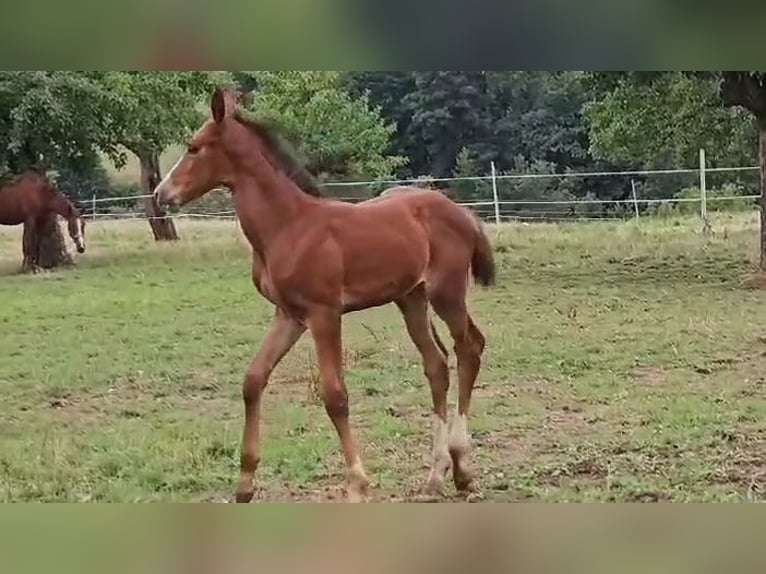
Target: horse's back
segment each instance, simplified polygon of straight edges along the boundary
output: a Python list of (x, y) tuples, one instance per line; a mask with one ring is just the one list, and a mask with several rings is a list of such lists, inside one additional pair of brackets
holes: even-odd
[(22, 223), (30, 216), (40, 211), (46, 203), (46, 194), (50, 193), (52, 188), (45, 176), (33, 171), (28, 171), (15, 178), (7, 180), (0, 184), (0, 224), (7, 225), (17, 225)]
[(435, 190), (421, 188), (412, 186), (401, 185), (388, 188), (384, 190), (378, 195), (363, 202), (357, 205), (376, 204), (393, 199), (397, 199), (403, 196), (403, 195), (408, 198), (413, 194), (422, 193), (433, 193)]
[(412, 218), (426, 230), (432, 241), (447, 243), (457, 235), (470, 244), (473, 240), (477, 224), (476, 218), (469, 209), (455, 202), (441, 191), (408, 186), (397, 186), (388, 189), (375, 198), (353, 205), (352, 210), (357, 211), (361, 219), (365, 219), (362, 214), (370, 217), (371, 222), (382, 224), (387, 227), (396, 226), (406, 227)]
[(280, 245), (277, 266), (292, 269), (286, 275), (293, 275), (297, 269), (319, 276), (333, 266), (346, 277), (345, 293), (353, 301), (367, 301), (367, 292), (395, 293), (441, 273), (464, 275), (476, 244), (477, 222), (470, 212), (439, 191), (400, 186), (388, 189), (385, 195), (355, 204), (338, 201), (323, 203), (299, 222), (302, 239)]
[(381, 213), (388, 205), (392, 210), (397, 207), (406, 208), (423, 230), (428, 252), (428, 270), (426, 276), (427, 281), (441, 282), (452, 276), (461, 281), (466, 269), (471, 266), (482, 240), (481, 224), (473, 212), (466, 207), (455, 202), (443, 192), (406, 186), (401, 186), (388, 189), (377, 205)]
[(25, 218), (25, 213), (24, 198), (18, 184), (8, 184), (4, 185), (0, 185), (0, 224), (5, 225), (18, 225), (24, 222)]

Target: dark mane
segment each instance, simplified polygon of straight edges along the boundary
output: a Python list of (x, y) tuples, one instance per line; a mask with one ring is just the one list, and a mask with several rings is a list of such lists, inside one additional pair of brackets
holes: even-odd
[(288, 177), (306, 194), (317, 197), (324, 196), (315, 177), (310, 173), (293, 148), (285, 139), (274, 124), (255, 118), (243, 115), (241, 110), (234, 115), (234, 119), (260, 137), (271, 153), (277, 160)]

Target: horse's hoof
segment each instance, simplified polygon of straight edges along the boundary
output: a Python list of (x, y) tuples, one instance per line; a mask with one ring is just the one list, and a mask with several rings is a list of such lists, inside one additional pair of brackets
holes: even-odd
[(346, 498), (346, 502), (352, 504), (363, 504), (368, 502), (370, 498), (368, 493), (352, 492), (348, 492)]
[(463, 470), (458, 470), (453, 475), (453, 480), (455, 487), (458, 492), (465, 493), (475, 492), (476, 488), (474, 482), (473, 476), (467, 471)]
[(369, 494), (369, 489), (368, 484), (365, 480), (364, 482), (347, 487), (346, 499), (348, 503), (363, 503), (367, 501)]
[(444, 483), (444, 479), (434, 476), (432, 476), (427, 480), (424, 491), (426, 495), (431, 496), (439, 496), (443, 494)]
[(254, 494), (254, 489), (249, 491), (238, 491), (235, 496), (236, 503), (249, 503), (252, 501)]
[(368, 495), (368, 488), (364, 486), (360, 488), (349, 488), (347, 491), (346, 499), (348, 503), (354, 503), (352, 504), (363, 503), (367, 501)]

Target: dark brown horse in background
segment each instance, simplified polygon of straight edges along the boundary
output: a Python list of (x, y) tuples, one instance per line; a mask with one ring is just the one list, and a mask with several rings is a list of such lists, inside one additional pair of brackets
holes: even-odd
[(85, 222), (75, 205), (69, 200), (41, 173), (30, 170), (15, 178), (0, 183), (0, 225), (17, 225), (24, 224), (23, 245), (23, 270), (35, 269), (37, 265), (38, 249), (38, 233), (47, 218), (54, 214), (58, 214), (67, 220), (69, 234), (79, 253), (85, 253)]
[[(422, 357), (423, 367), (433, 395), (432, 464), (426, 488), (431, 493), (441, 492), (446, 472), (452, 467), (453, 481), (458, 490), (471, 490), (473, 478), (466, 465), (470, 442), (466, 419), (486, 340), (468, 313), (466, 300), (470, 274), (480, 284), (493, 285), (495, 272), (492, 247), (477, 218), (439, 192), (405, 188), (357, 205), (323, 198), (315, 181), (277, 133), (265, 123), (243, 117), (234, 95), (217, 89), (212, 99), (212, 116), (193, 137), (186, 152), (154, 191), (160, 205), (181, 206), (220, 185), (230, 188), (241, 228), (252, 246), (254, 286), (276, 308), (273, 323), (247, 373), (243, 390), (245, 417), (237, 502), (250, 502), (254, 493), (254, 476), (260, 460), (260, 408), (263, 391), (274, 368), (308, 328), (313, 339), (318, 358), (324, 404), (340, 438), (347, 467), (348, 501), (363, 501), (369, 484), (349, 421), (349, 406), (342, 361), (341, 319), (344, 314), (394, 302), (401, 311), (409, 334)], [(456, 352), (459, 387), (457, 411), (450, 427), (447, 406), (449, 375), (446, 349), (438, 339), (429, 316), (429, 304), (449, 328)]]

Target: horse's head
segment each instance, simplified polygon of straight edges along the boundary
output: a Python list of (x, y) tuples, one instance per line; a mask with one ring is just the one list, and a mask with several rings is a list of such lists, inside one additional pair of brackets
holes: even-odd
[(85, 252), (85, 221), (77, 208), (72, 205), (69, 209), (66, 217), (67, 221), (68, 232), (76, 247), (77, 252), (81, 254)]
[(237, 96), (233, 93), (219, 88), (215, 90), (211, 103), (211, 116), (192, 138), (185, 153), (154, 190), (154, 198), (160, 206), (178, 207), (200, 197), (209, 191), (220, 186), (231, 187), (233, 171), (232, 163), (224, 143), (229, 141), (229, 137), (236, 121), (233, 117), (239, 104)]

